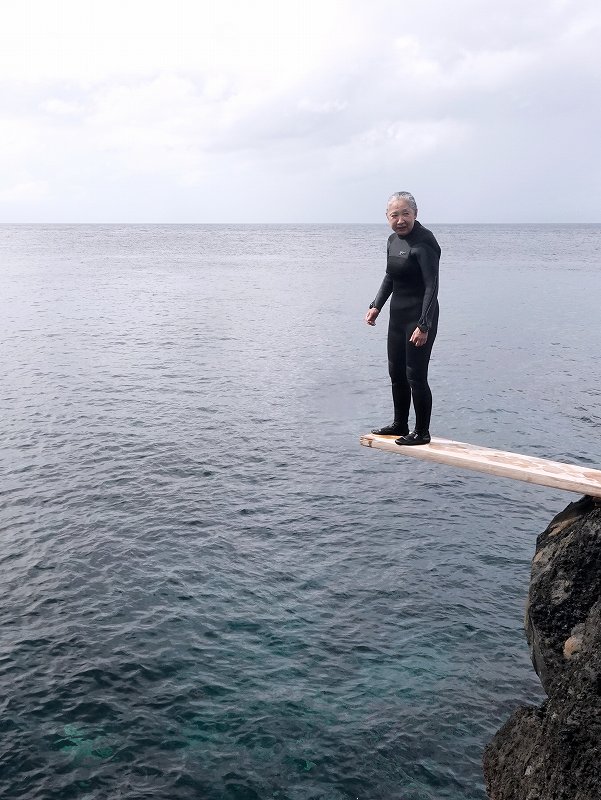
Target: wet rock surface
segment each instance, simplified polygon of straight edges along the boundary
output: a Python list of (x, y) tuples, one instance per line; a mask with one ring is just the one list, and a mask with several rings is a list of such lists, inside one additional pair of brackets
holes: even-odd
[(533, 562), (525, 625), (533, 663), (549, 699), (539, 708), (519, 708), (489, 743), (484, 756), (484, 773), (490, 800), (601, 800), (601, 507), (590, 498), (583, 498), (557, 515), (538, 540)]

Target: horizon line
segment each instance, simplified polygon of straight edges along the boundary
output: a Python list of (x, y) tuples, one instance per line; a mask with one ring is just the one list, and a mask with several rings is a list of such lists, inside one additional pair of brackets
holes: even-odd
[[(176, 222), (154, 221), (87, 221), (83, 222), (71, 221), (24, 221), (14, 222), (0, 221), (0, 226), (33, 225), (132, 225), (148, 225), (179, 226), (183, 225), (198, 226), (246, 227), (255, 226), (280, 226), (284, 225), (295, 226), (307, 225), (316, 226), (320, 225), (327, 226), (343, 226), (376, 225), (388, 228), (387, 222), (338, 222), (334, 221), (308, 222), (297, 222), (293, 221), (281, 222), (265, 222), (261, 221), (240, 223), (233, 225), (229, 222)], [(508, 226), (541, 225), (572, 226), (601, 225), (601, 221), (573, 222), (547, 221), (513, 221), (507, 222), (487, 221), (485, 222), (428, 222), (427, 225), (504, 225)]]

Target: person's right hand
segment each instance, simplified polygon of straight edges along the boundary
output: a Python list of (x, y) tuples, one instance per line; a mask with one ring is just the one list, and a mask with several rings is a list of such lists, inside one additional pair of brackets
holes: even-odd
[(368, 325), (375, 326), (375, 321), (380, 312), (377, 308), (369, 308), (365, 316), (365, 321)]

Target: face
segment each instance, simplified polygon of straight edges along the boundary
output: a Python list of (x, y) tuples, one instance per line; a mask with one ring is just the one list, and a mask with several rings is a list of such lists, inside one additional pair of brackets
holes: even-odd
[(412, 209), (405, 199), (395, 199), (388, 206), (386, 214), (387, 219), (393, 231), (402, 237), (410, 233), (413, 228), (417, 215)]

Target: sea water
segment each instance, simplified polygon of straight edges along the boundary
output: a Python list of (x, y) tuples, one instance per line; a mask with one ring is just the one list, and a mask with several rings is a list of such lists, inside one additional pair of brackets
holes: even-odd
[[(0, 790), (4, 799), (250, 800), (483, 800), (482, 751), (494, 733), (519, 705), (541, 703), (542, 691), (529, 660), (522, 620), (536, 536), (575, 495), (361, 448), (358, 435), (392, 419), (386, 360), (386, 311), (371, 329), (362, 320), (385, 272), (385, 226), (0, 226), (0, 336), (3, 372), (0, 394), (0, 575), (3, 589), (0, 607)], [(599, 360), (600, 226), (430, 225), (442, 247), (439, 333), (429, 371), (434, 398), (433, 435), (555, 459), (601, 467)]]

